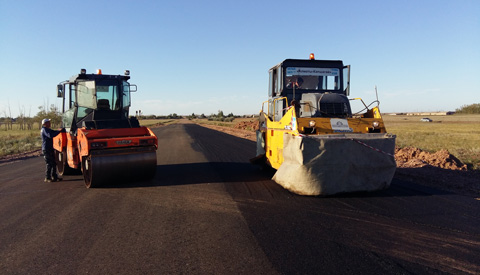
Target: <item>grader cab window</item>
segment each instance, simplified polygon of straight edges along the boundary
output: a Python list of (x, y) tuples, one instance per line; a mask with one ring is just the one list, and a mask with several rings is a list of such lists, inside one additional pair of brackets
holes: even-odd
[(335, 68), (319, 68), (297, 67), (287, 67), (286, 70), (285, 88), (289, 89), (318, 90), (326, 90), (335, 91), (340, 90), (340, 73), (339, 69)]

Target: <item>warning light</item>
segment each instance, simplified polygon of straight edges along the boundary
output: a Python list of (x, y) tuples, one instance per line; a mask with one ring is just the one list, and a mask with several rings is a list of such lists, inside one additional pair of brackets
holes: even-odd
[(81, 74), (86, 74), (86, 69), (81, 69), (81, 73), (80, 71)]
[(315, 60), (314, 53), (311, 53), (310, 56), (310, 60)]
[(97, 69), (97, 73), (98, 75), (102, 75), (102, 73), (101, 69)]

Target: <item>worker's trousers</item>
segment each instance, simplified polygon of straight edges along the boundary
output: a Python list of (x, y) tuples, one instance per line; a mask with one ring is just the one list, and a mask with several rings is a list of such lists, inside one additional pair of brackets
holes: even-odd
[(45, 178), (48, 179), (56, 179), (58, 178), (56, 169), (56, 165), (54, 153), (52, 150), (51, 152), (49, 151), (43, 150), (43, 153), (46, 164)]

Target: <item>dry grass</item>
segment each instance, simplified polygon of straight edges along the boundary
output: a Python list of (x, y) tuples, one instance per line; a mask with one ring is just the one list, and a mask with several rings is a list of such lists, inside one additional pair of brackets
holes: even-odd
[(178, 119), (142, 119), (144, 120), (139, 120), (139, 122), (141, 126), (150, 127), (162, 125), (167, 125), (175, 123), (179, 122), (178, 121)]
[(38, 125), (34, 125), (34, 130), (20, 130), (18, 125), (13, 124), (11, 130), (6, 130), (3, 126), (0, 130), (0, 156), (2, 156), (20, 153), (36, 150), (41, 148), (41, 141), (40, 130), (38, 129)]
[(231, 122), (214, 121), (210, 121), (207, 119), (192, 119), (191, 121), (198, 124), (202, 124), (219, 126), (228, 127), (232, 127), (232, 128), (238, 123), (242, 121), (250, 121), (255, 119), (249, 118), (236, 118)]

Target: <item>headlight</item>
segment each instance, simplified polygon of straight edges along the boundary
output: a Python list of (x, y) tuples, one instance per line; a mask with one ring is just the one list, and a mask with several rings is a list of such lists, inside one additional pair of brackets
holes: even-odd
[(377, 121), (373, 121), (372, 126), (375, 128), (379, 127), (379, 122)]
[(310, 128), (312, 128), (316, 126), (316, 122), (313, 120), (311, 120), (310, 122), (309, 120), (309, 124)]

